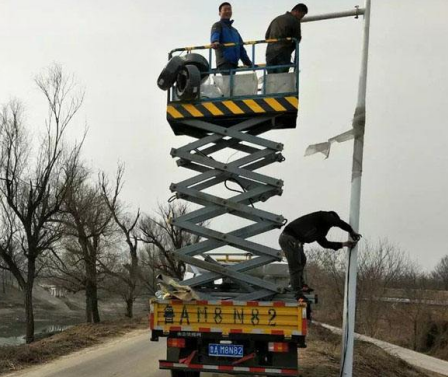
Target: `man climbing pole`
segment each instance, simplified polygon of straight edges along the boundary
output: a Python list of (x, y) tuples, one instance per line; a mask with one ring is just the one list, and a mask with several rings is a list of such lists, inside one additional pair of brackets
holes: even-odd
[[(222, 75), (230, 75), (229, 70), (238, 68), (238, 63), (240, 59), (245, 66), (252, 66), (252, 62), (249, 57), (244, 47), (242, 38), (237, 30), (232, 25), (234, 21), (231, 20), (232, 14), (232, 7), (230, 3), (224, 2), (219, 7), (219, 12), (220, 20), (213, 25), (211, 31), (211, 47), (216, 51), (216, 65), (219, 70), (223, 70)], [(222, 45), (227, 43), (234, 43), (239, 45), (225, 48)]]
[[(318, 242), (320, 246), (329, 249), (337, 250), (346, 247), (353, 248), (360, 239), (361, 235), (355, 232), (349, 224), (340, 219), (339, 215), (335, 212), (331, 211), (318, 211), (301, 217), (288, 224), (284, 229), (279, 238), (279, 243), (287, 259), (290, 274), (291, 286), (297, 299), (304, 298), (303, 294), (313, 290), (304, 283), (303, 274), (304, 268), (306, 264), (306, 256), (303, 249), (303, 245), (307, 243)], [(343, 242), (337, 242), (329, 241), (325, 238), (331, 227), (338, 227), (349, 233), (352, 240)]]

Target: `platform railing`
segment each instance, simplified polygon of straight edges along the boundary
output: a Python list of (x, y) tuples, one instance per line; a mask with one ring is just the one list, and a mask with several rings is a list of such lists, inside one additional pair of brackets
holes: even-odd
[[(280, 39), (271, 39), (265, 40), (247, 41), (243, 43), (244, 46), (251, 46), (251, 56), (252, 66), (242, 66), (234, 69), (226, 70), (220, 70), (217, 68), (213, 68), (213, 50), (212, 45), (207, 45), (177, 48), (170, 51), (168, 57), (168, 61), (174, 56), (180, 56), (184, 53), (191, 53), (194, 51), (208, 50), (208, 60), (210, 69), (207, 73), (211, 76), (215, 76), (221, 74), (229, 75), (229, 95), (221, 97), (218, 100), (229, 99), (233, 99), (256, 98), (266, 96), (266, 77), (273, 69), (292, 68), (296, 74), (295, 91), (282, 93), (282, 95), (298, 95), (300, 86), (299, 79), (300, 58), (299, 41), (294, 38), (282, 38)], [(264, 63), (256, 63), (256, 46), (288, 41), (295, 44), (294, 57), (292, 64), (274, 65), (267, 65)], [(255, 96), (234, 96), (235, 82), (235, 76), (239, 73), (245, 72), (250, 72), (261, 73), (260, 77), (263, 77), (263, 84)], [(242, 44), (233, 43), (220, 44), (220, 48), (227, 48), (239, 46)], [(174, 96), (174, 87), (168, 93), (168, 103), (173, 102)], [(195, 102), (202, 100), (199, 93), (198, 97)]]

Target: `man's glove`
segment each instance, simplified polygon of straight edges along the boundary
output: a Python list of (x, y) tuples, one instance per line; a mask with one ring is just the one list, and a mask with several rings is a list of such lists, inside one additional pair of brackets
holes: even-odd
[(362, 235), (354, 232), (355, 233), (353, 233), (350, 235), (353, 240), (357, 242), (362, 238)]
[(343, 247), (347, 247), (351, 249), (352, 248), (356, 246), (357, 242), (358, 241), (345, 241), (347, 242), (342, 242)]

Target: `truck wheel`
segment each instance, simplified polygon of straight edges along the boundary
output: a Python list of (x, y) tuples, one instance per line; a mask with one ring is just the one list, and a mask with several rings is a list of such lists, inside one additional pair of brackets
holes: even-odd
[(198, 96), (200, 88), (201, 79), (201, 75), (199, 69), (194, 65), (189, 64), (180, 70), (177, 76), (176, 87), (176, 94), (179, 99), (184, 100), (193, 100)]
[(182, 68), (184, 64), (184, 59), (179, 56), (175, 56), (169, 60), (167, 64), (159, 76), (157, 83), (160, 89), (164, 90), (168, 90), (176, 81), (179, 72)]
[(171, 377), (198, 377), (200, 376), (200, 372), (190, 371), (175, 370), (171, 370)]
[(184, 56), (184, 61), (186, 65), (189, 64), (195, 65), (199, 70), (201, 73), (201, 83), (202, 83), (208, 78), (209, 74), (210, 66), (208, 60), (203, 56), (199, 54), (195, 53), (191, 53)]

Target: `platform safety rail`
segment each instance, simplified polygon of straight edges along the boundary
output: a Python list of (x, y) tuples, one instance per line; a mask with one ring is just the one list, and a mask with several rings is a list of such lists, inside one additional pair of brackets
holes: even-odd
[[(281, 68), (289, 68), (297, 73), (296, 79), (295, 90), (281, 94), (293, 96), (299, 94), (299, 56), (300, 52), (299, 47), (299, 41), (294, 38), (282, 38), (280, 39), (275, 39), (247, 41), (242, 44), (245, 46), (251, 46), (251, 56), (252, 66), (242, 66), (235, 69), (225, 70), (220, 70), (217, 68), (213, 68), (213, 49), (211, 45), (196, 46), (172, 49), (168, 56), (168, 60), (175, 56), (201, 51), (208, 51), (207, 57), (210, 68), (209, 75), (214, 76), (225, 73), (230, 75), (230, 95), (222, 99), (229, 99), (250, 98), (266, 96), (266, 86), (262, 84), (258, 93), (254, 96), (233, 96), (234, 86), (234, 78), (237, 73), (251, 72), (262, 73), (259, 77), (263, 77), (263, 83), (266, 82), (266, 77), (269, 70)], [(295, 44), (295, 50), (293, 56), (293, 62), (290, 64), (268, 66), (264, 63), (256, 63), (256, 58), (257, 46), (265, 46), (272, 43), (284, 42), (287, 41)], [(220, 44), (220, 48), (226, 48), (239, 46), (241, 44), (233, 43)], [(168, 92), (168, 103), (173, 102), (173, 90)], [(200, 94), (197, 101), (201, 101)]]

